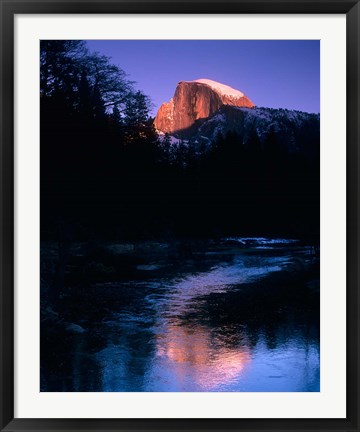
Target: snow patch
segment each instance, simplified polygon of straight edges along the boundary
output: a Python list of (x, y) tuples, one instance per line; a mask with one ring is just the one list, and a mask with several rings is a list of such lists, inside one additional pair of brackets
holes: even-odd
[(249, 246), (250, 245), (264, 246), (275, 245), (281, 245), (294, 244), (299, 242), (299, 240), (293, 239), (274, 238), (254, 237), (229, 237), (222, 239), (225, 241), (231, 241), (240, 243), (240, 244)]
[(240, 98), (245, 97), (243, 93), (231, 87), (212, 80), (206, 79), (196, 79), (198, 80), (190, 81), (191, 82), (195, 82), (205, 84), (209, 86), (218, 93), (224, 96), (230, 96), (236, 98)]

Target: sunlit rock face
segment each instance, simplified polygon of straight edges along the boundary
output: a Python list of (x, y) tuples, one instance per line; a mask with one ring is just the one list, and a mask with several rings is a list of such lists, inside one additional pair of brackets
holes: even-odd
[(166, 133), (172, 133), (186, 129), (192, 126), (196, 120), (210, 117), (223, 105), (252, 108), (254, 105), (243, 93), (228, 86), (206, 79), (200, 79), (193, 81), (183, 81), (179, 82), (176, 88), (174, 96), (168, 103), (163, 103), (159, 109), (154, 122), (155, 127), (158, 131)]

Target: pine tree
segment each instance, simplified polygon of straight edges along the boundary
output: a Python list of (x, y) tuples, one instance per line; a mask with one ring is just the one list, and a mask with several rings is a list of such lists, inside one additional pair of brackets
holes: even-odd
[(126, 136), (128, 142), (137, 142), (149, 139), (151, 135), (153, 135), (152, 123), (149, 122), (149, 113), (150, 105), (149, 98), (139, 91), (138, 91), (127, 99), (124, 112), (124, 124), (126, 128)]
[(102, 121), (105, 119), (105, 108), (104, 104), (99, 88), (98, 84), (96, 83), (93, 89), (92, 106), (92, 111), (93, 117), (95, 120)]
[(112, 118), (113, 120), (116, 125), (120, 125), (122, 123), (121, 114), (120, 116), (120, 111), (117, 104), (115, 104), (113, 110), (112, 114)]
[(91, 119), (92, 115), (91, 90), (87, 76), (84, 70), (83, 70), (81, 74), (81, 77), (79, 85), (79, 113), (82, 118), (87, 119)]

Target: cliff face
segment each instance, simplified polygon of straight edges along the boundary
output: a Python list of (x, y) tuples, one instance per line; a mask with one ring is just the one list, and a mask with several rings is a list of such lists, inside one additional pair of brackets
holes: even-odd
[(255, 105), (242, 93), (229, 87), (216, 82), (204, 79), (189, 82), (183, 81), (178, 84), (173, 98), (167, 103), (163, 103), (159, 109), (154, 122), (155, 128), (161, 132), (174, 133), (189, 128), (194, 124), (196, 120), (211, 117), (222, 105), (228, 105), (251, 108)]

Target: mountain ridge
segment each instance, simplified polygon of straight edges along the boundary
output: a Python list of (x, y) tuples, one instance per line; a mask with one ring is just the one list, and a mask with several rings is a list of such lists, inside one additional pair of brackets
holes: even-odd
[(199, 119), (189, 128), (174, 134), (161, 134), (162, 142), (170, 144), (169, 153), (175, 151), (174, 147), (184, 144), (190, 146), (200, 154), (207, 151), (220, 137), (225, 137), (229, 133), (237, 135), (239, 142), (246, 146), (258, 139), (260, 147), (264, 147), (271, 134), (278, 145), (289, 154), (301, 153), (311, 159), (318, 157), (320, 149), (320, 115), (301, 111), (293, 110), (258, 107), (252, 108), (237, 107), (224, 105), (211, 116), (205, 119)]
[(245, 94), (230, 87), (212, 80), (204, 79), (199, 79), (192, 81), (180, 81), (177, 85), (173, 98), (168, 102), (163, 103), (160, 107), (155, 118), (154, 123), (155, 129), (160, 132), (173, 134), (191, 127), (197, 120), (207, 118), (214, 114), (222, 105), (228, 105), (251, 108), (255, 105), (249, 100)]

